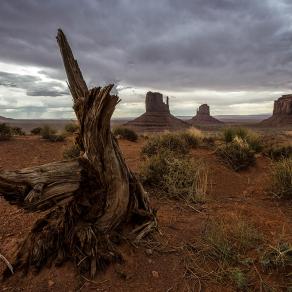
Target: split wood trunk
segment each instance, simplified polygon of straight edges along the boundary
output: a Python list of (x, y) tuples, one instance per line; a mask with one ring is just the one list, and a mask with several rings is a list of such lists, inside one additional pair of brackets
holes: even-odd
[[(60, 264), (69, 259), (74, 261), (81, 272), (90, 272), (91, 276), (95, 275), (97, 271), (103, 269), (110, 263), (122, 259), (116, 244), (126, 237), (138, 241), (144, 236), (153, 230), (157, 225), (155, 213), (150, 207), (147, 195), (142, 186), (126, 165), (116, 140), (110, 131), (110, 119), (119, 100), (118, 96), (109, 94), (113, 85), (88, 89), (81, 72), (63, 32), (59, 29), (57, 38), (68, 79), (69, 88), (73, 99), (73, 107), (79, 123), (79, 132), (77, 142), (83, 154), (80, 158), (67, 161), (62, 161), (15, 171), (0, 171), (0, 194), (8, 201), (30, 211), (46, 211), (44, 217), (36, 222), (20, 247), (15, 257), (14, 268), (23, 270), (27, 272), (31, 266), (38, 270), (50, 261)], [(9, 275), (10, 271), (6, 270), (5, 276)]]

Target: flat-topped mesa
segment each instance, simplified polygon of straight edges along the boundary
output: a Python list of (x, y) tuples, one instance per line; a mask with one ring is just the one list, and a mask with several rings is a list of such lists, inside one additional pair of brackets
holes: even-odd
[(148, 93), (147, 91), (145, 102), (146, 107), (146, 111), (147, 113), (154, 112), (162, 112), (169, 113), (170, 115), (169, 104), (169, 99), (170, 98), (166, 97), (166, 103), (163, 102), (163, 96), (161, 93), (157, 92), (153, 92), (149, 91)]
[(137, 131), (142, 132), (162, 132), (166, 130), (176, 130), (183, 129), (189, 127), (189, 124), (175, 117), (170, 113), (169, 104), (169, 99), (170, 98), (166, 97), (166, 104), (163, 100), (163, 95), (158, 92), (153, 92), (149, 91), (146, 95), (145, 104), (146, 108), (146, 112), (137, 118), (125, 124), (125, 126), (130, 127)]
[(197, 116), (206, 116), (204, 115), (210, 116), (210, 109), (208, 105), (207, 104), (204, 104), (200, 105), (200, 106), (197, 111)]
[(191, 119), (188, 122), (193, 125), (200, 125), (209, 124), (207, 125), (214, 124), (222, 124), (222, 122), (216, 119), (210, 115), (210, 107), (206, 104), (202, 104), (198, 109), (196, 115)]
[(273, 115), (269, 118), (263, 121), (262, 122), (261, 124), (265, 126), (281, 126), (292, 125), (292, 94), (286, 94), (274, 101), (274, 104)]
[(286, 94), (288, 95), (284, 95), (274, 102), (274, 106), (273, 115), (292, 115), (292, 94)]

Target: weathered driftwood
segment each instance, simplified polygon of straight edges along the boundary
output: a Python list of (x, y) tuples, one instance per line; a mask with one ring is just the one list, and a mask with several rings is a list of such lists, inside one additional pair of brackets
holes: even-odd
[(150, 208), (147, 195), (143, 188), (134, 175), (128, 168), (123, 158), (117, 142), (110, 131), (110, 120), (119, 99), (116, 95), (109, 95), (113, 85), (88, 89), (81, 72), (63, 32), (59, 29), (57, 39), (63, 59), (74, 104), (73, 108), (79, 122), (80, 130), (77, 142), (84, 153), (83, 157), (74, 160), (51, 163), (37, 167), (28, 168), (18, 171), (0, 171), (0, 194), (8, 201), (30, 211), (48, 211), (44, 217), (36, 222), (29, 234), (22, 244), (15, 258), (14, 268), (27, 270), (31, 266), (39, 269), (45, 264), (53, 260), (59, 265), (67, 259), (73, 259), (81, 271), (89, 271), (93, 277), (98, 270), (102, 269), (111, 262), (122, 259), (116, 245), (117, 239), (130, 236), (134, 240), (139, 240), (156, 226), (155, 212)]

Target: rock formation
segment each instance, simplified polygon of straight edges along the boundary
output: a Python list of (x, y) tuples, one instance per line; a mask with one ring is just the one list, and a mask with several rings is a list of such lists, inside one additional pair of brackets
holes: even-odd
[(187, 123), (175, 117), (170, 113), (169, 106), (169, 100), (166, 96), (166, 103), (164, 103), (162, 94), (158, 92), (153, 92), (149, 91), (146, 95), (145, 103), (146, 107), (146, 112), (137, 118), (125, 124), (125, 126), (133, 128), (138, 131), (147, 132), (159, 132), (167, 130), (176, 130), (189, 127)]
[(202, 104), (197, 111), (196, 116), (195, 116), (191, 119), (188, 122), (193, 125), (200, 125), (209, 124), (207, 125), (216, 124), (220, 124), (224, 123), (216, 119), (210, 115), (210, 109), (208, 105), (206, 104)]
[(273, 115), (269, 118), (263, 121), (261, 125), (270, 126), (279, 126), (292, 125), (292, 94), (286, 94), (288, 95), (284, 95), (274, 102), (274, 104)]

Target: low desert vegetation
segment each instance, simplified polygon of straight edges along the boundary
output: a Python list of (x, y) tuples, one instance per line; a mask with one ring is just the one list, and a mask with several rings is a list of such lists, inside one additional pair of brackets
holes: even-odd
[(72, 122), (73, 123), (66, 124), (64, 128), (65, 132), (71, 134), (73, 134), (78, 131), (79, 127), (77, 124)]
[(278, 161), (282, 159), (288, 158), (292, 158), (292, 145), (282, 145), (280, 146), (273, 146), (267, 149), (266, 150), (264, 153), (273, 160)]
[(69, 146), (64, 150), (63, 154), (63, 158), (69, 160), (67, 159), (71, 159), (76, 158), (80, 156), (80, 147), (76, 144), (74, 144)]
[(193, 203), (202, 202), (205, 200), (208, 184), (208, 172), (206, 166), (200, 161), (195, 161), (188, 156), (174, 156), (172, 152), (168, 151), (161, 151), (149, 157), (148, 157), (142, 166), (140, 173), (143, 184), (151, 187), (158, 188), (166, 197), (170, 198), (181, 199), (187, 202)]
[(263, 269), (266, 271), (276, 270), (281, 271), (288, 271), (288, 269), (292, 267), (292, 244), (286, 241), (280, 241), (273, 245), (267, 245), (267, 247), (264, 252), (260, 260), (260, 263)]
[(60, 135), (56, 133), (58, 132), (54, 129), (47, 125), (46, 125), (44, 126), (43, 126), (40, 133), (42, 138), (51, 142), (61, 142), (65, 140), (64, 134), (63, 136), (62, 134)]
[(41, 127), (37, 127), (35, 128), (34, 128), (30, 131), (32, 135), (41, 135), (42, 128)]
[(223, 128), (223, 139), (226, 144), (233, 142), (234, 139), (239, 138), (244, 141), (246, 141), (252, 150), (257, 153), (261, 152), (263, 148), (263, 143), (262, 138), (260, 135), (253, 131), (245, 128), (239, 127), (231, 127), (227, 128)]
[(144, 185), (156, 188), (168, 198), (181, 199), (187, 202), (196, 203), (205, 201), (208, 184), (208, 171), (206, 165), (201, 161), (195, 161), (189, 154), (190, 148), (196, 148), (200, 143), (203, 137), (202, 133), (194, 127), (185, 131), (177, 132), (168, 132), (158, 135), (151, 136), (144, 145), (141, 152), (144, 159), (140, 173)]
[(206, 222), (203, 232), (200, 237), (195, 243), (186, 245), (185, 250), (186, 254), (184, 260), (187, 275), (189, 280), (196, 284), (197, 287), (202, 285), (204, 281), (228, 285), (232, 285), (236, 290), (246, 290), (251, 284), (250, 270), (253, 270), (253, 266), (256, 259), (254, 253), (259, 245), (263, 243), (264, 238), (256, 226), (241, 215), (231, 215), (223, 218), (213, 218)]
[(23, 128), (17, 127), (11, 127), (11, 131), (13, 136), (24, 136), (27, 134), (21, 129)]
[(149, 157), (157, 154), (161, 151), (167, 151), (175, 153), (179, 155), (183, 155), (188, 154), (191, 148), (196, 148), (200, 143), (203, 138), (202, 132), (194, 128), (192, 128), (185, 131), (177, 132), (169, 132), (162, 134), (153, 136), (149, 138), (145, 144), (142, 149), (142, 155)]
[(292, 158), (287, 158), (279, 161), (274, 164), (272, 174), (272, 181), (270, 189), (271, 192), (275, 197), (288, 199), (292, 199)]
[(247, 168), (252, 165), (255, 164), (256, 159), (255, 158), (255, 153), (250, 146), (247, 141), (241, 138), (236, 136), (232, 141), (225, 144), (223, 144), (217, 147), (216, 152), (223, 161), (233, 169), (236, 171), (242, 170)]
[(1, 123), (0, 126), (0, 141), (8, 140), (12, 137), (12, 133), (11, 129), (7, 124), (3, 123)]
[(138, 140), (138, 136), (134, 130), (124, 127), (115, 127), (112, 131), (115, 137), (120, 137), (120, 138), (128, 140), (132, 142), (136, 142)]

